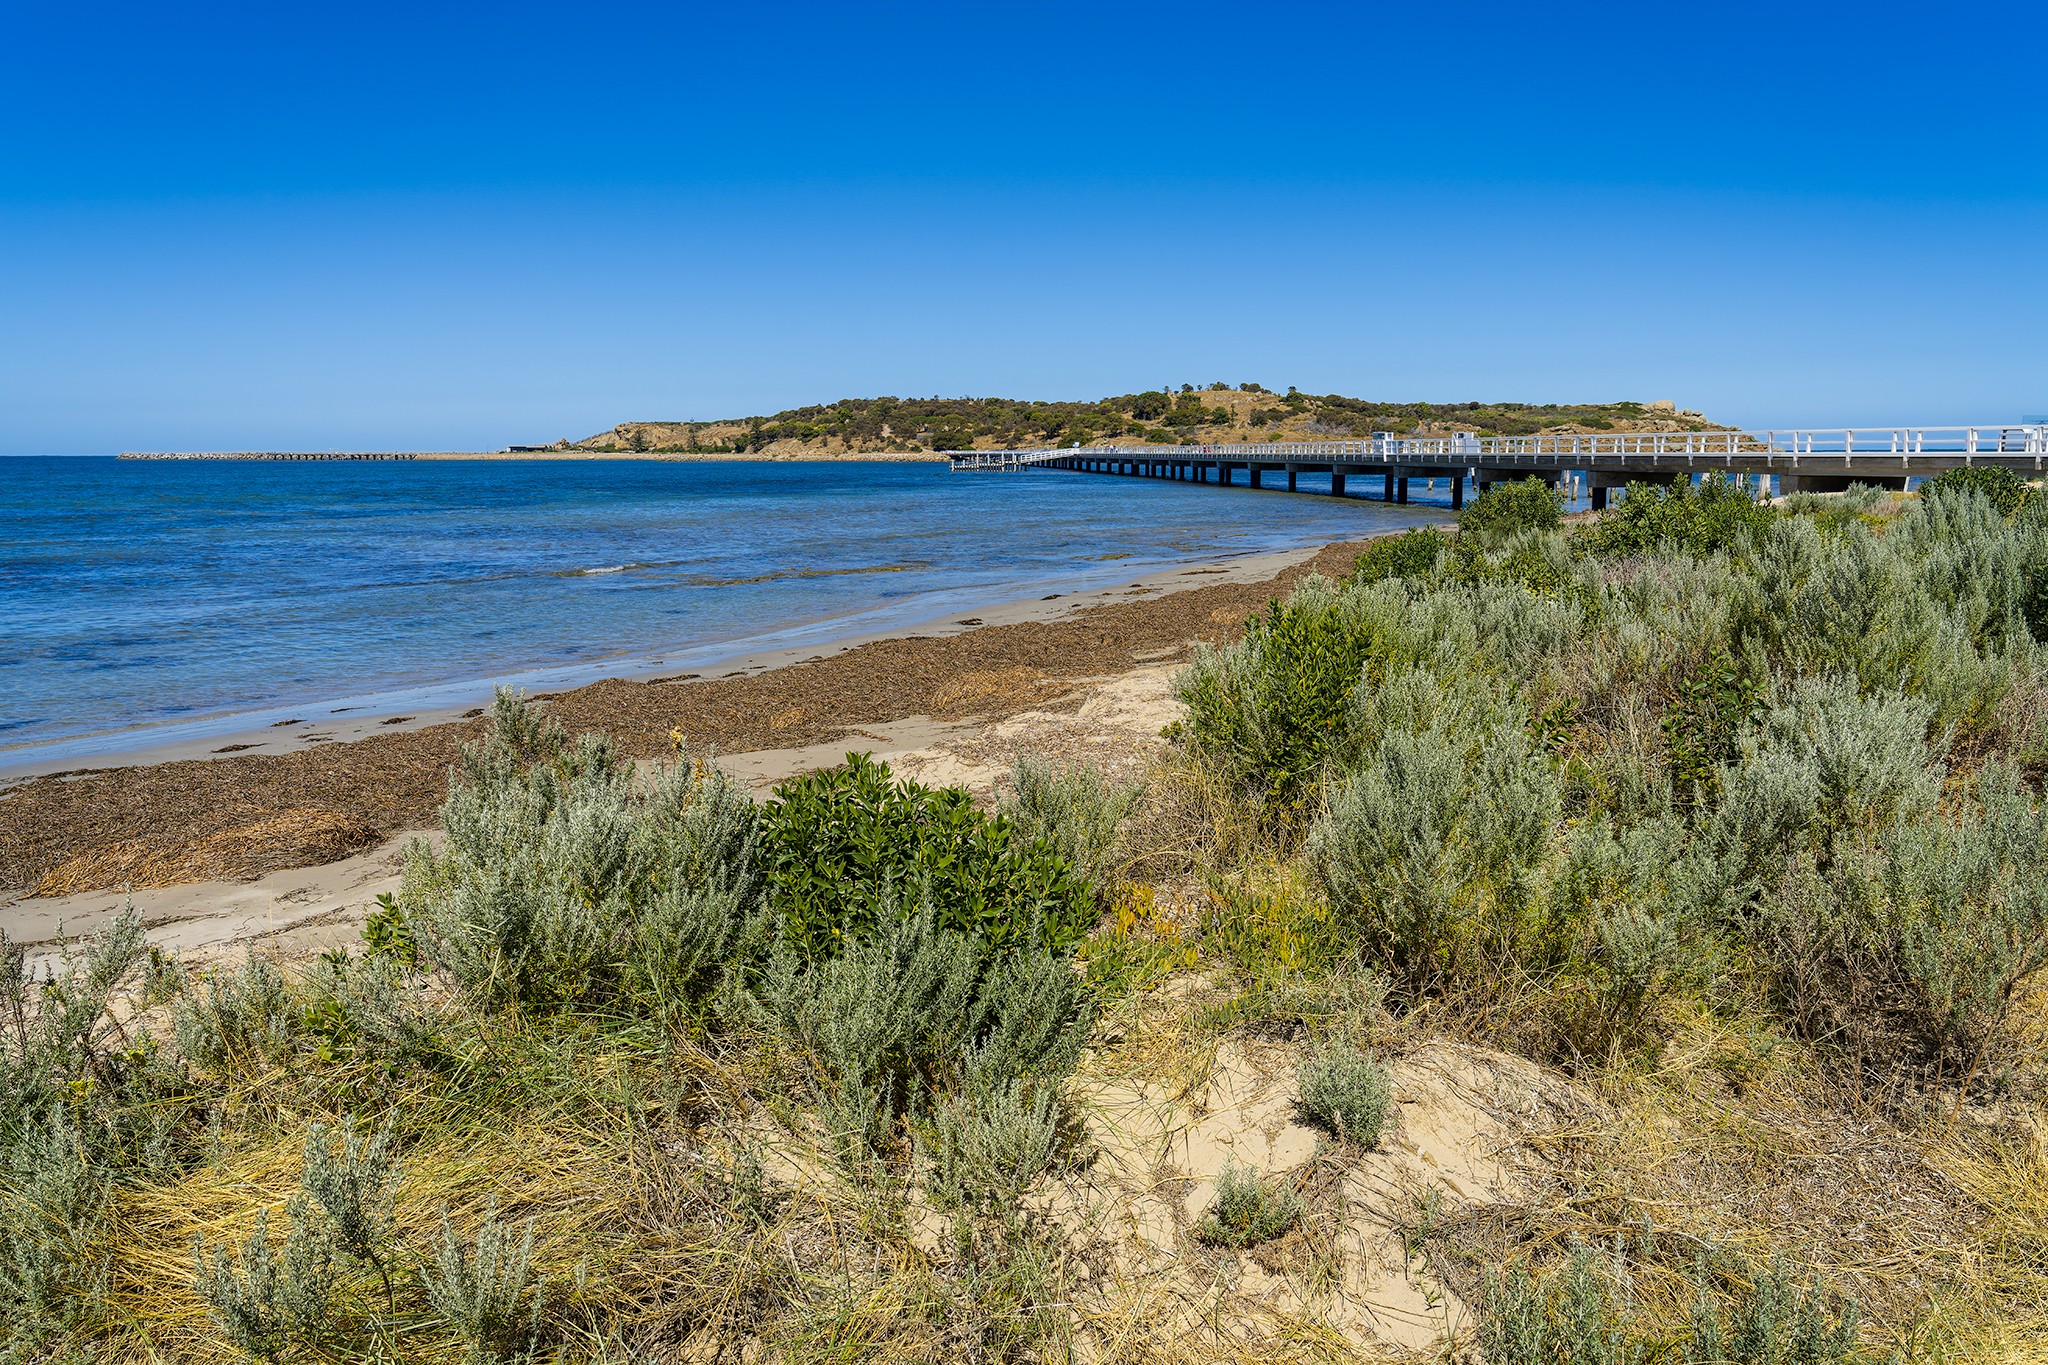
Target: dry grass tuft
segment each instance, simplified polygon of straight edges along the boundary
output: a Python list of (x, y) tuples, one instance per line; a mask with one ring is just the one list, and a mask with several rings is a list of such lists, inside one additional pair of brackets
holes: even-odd
[(372, 847), (382, 836), (376, 828), (343, 812), (319, 808), (296, 808), (249, 823), (184, 841), (167, 843), (151, 837), (134, 838), (73, 854), (44, 875), (33, 887), (32, 896), (47, 897), (120, 888), (162, 887), (197, 881), (253, 878), (274, 867), (309, 867), (333, 862)]

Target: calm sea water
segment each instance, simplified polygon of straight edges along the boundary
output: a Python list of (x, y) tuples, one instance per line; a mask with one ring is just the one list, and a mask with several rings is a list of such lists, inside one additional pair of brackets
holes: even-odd
[(484, 696), (493, 679), (559, 685), (658, 660), (677, 669), (766, 645), (844, 638), (1054, 591), (1114, 584), (1172, 564), (1325, 542), (1434, 518), (1442, 509), (1047, 472), (956, 476), (936, 464), (139, 462), (99, 458), (0, 457), (0, 767), (149, 747), (305, 705), (355, 700), (393, 710)]

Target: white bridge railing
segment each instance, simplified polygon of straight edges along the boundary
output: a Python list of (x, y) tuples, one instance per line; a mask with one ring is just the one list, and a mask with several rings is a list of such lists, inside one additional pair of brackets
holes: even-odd
[(1977, 426), (1678, 432), (1625, 432), (1481, 437), (1467, 432), (1443, 437), (1401, 437), (1386, 433), (1351, 441), (1073, 447), (1020, 450), (946, 452), (955, 471), (1013, 470), (1065, 460), (1256, 460), (1351, 464), (1512, 465), (1525, 462), (1552, 468), (1586, 468), (1612, 461), (1657, 464), (1723, 463), (1759, 467), (1796, 467), (1801, 457), (1852, 469), (1860, 459), (1877, 471), (1889, 460), (1908, 467), (1918, 458), (1944, 464), (1991, 458), (2005, 464), (2024, 463), (2028, 456), (2038, 470), (2048, 456), (2048, 425)]

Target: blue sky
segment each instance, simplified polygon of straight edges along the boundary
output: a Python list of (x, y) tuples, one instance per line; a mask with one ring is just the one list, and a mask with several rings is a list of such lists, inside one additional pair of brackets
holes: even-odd
[(723, 6), (596, 4), (143, 5), (14, 0), (0, 24), (0, 452), (239, 448), (477, 448), (587, 434), (628, 418), (718, 417), (875, 393), (1087, 398), (1169, 383), (1249, 380), (1389, 399), (1672, 400), (1755, 424), (2002, 421), (2048, 410), (2048, 6), (2011, 4)]

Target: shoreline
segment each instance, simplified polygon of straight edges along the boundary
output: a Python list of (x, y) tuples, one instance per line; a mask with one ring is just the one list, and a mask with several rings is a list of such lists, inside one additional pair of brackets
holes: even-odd
[[(849, 641), (827, 654), (812, 644), (769, 651), (718, 677), (611, 677), (547, 696), (550, 709), (571, 732), (607, 732), (623, 755), (641, 759), (671, 752), (673, 732), (724, 756), (789, 751), (829, 764), (848, 741), (883, 739), (877, 728), (938, 735), (1044, 708), (1086, 684), (1179, 662), (1198, 640), (1219, 643), (1237, 636), (1246, 617), (1310, 572), (1347, 573), (1363, 540), (1179, 566), (1129, 580), (1134, 586), (1055, 594), (907, 632)], [(280, 752), (242, 751), (23, 776), (0, 791), (0, 888), (12, 903), (34, 896), (216, 880), (247, 881), (272, 871), (333, 863), (431, 821), (459, 743), (478, 732), (478, 719), (417, 717), (409, 728), (363, 725), (371, 732)]]
[[(172, 721), (156, 721), (59, 740), (0, 746), (0, 796), (29, 779), (222, 757), (235, 752), (256, 755), (303, 751), (307, 744), (350, 743), (373, 735), (417, 730), (469, 718), (502, 685), (519, 687), (536, 696), (553, 695), (609, 680), (646, 682), (662, 678), (734, 677), (817, 660), (883, 640), (956, 634), (975, 625), (1058, 619), (1087, 607), (1164, 589), (1184, 576), (1213, 574), (1270, 576), (1321, 547), (1264, 550), (1145, 568), (1128, 582), (1107, 572), (1116, 562), (1079, 567), (1063, 576), (990, 587), (985, 595), (973, 590), (933, 590), (906, 601), (790, 625), (755, 636), (642, 649), (573, 664), (514, 667), (485, 675), (282, 703)], [(1090, 586), (1070, 587), (1078, 573)], [(1118, 586), (1094, 585), (1114, 576)]]

